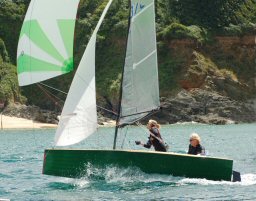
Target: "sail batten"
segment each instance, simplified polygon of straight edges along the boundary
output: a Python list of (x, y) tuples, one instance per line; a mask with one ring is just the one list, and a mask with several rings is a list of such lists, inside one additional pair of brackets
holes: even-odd
[[(121, 118), (123, 118), (137, 115), (142, 114), (148, 114), (153, 112), (157, 109), (155, 107), (152, 109), (147, 110), (145, 111), (137, 113), (139, 112), (137, 112), (133, 114), (130, 114), (125, 116), (121, 116)], [(130, 122), (133, 123), (135, 122)]]
[(133, 65), (134, 69), (137, 65), (138, 66), (145, 61), (154, 54), (156, 53), (156, 50), (153, 51), (148, 55), (142, 59), (142, 60), (137, 63), (134, 63)]
[(131, 14), (130, 27), (127, 44), (126, 56), (122, 84), (122, 92), (119, 125), (131, 124), (139, 120), (158, 108), (160, 107), (159, 95), (158, 72), (157, 55), (155, 21), (155, 11), (154, 0), (131, 0)]

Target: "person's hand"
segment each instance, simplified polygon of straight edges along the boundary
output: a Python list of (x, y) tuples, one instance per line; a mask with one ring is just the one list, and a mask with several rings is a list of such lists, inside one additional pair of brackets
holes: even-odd
[(139, 141), (135, 141), (136, 146), (137, 145), (140, 145), (142, 143)]

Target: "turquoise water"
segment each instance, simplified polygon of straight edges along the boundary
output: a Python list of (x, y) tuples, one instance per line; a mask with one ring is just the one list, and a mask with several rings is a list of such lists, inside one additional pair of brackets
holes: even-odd
[[(242, 183), (237, 183), (218, 181), (211, 181), (203, 179), (193, 179), (172, 177), (171, 175), (146, 174), (137, 169), (122, 169), (113, 167), (109, 167), (105, 169), (97, 169), (91, 166), (82, 179), (71, 179), (48, 176), (41, 174), (44, 149), (52, 147), (55, 130), (16, 130), (0, 131), (0, 148), (1, 152), (0, 159), (0, 198), (7, 198), (12, 200), (31, 201), (43, 200), (44, 201), (52, 200), (62, 201), (75, 200), (79, 201), (88, 200), (199, 200), (256, 200), (256, 124), (214, 126), (194, 124), (163, 126), (161, 129), (161, 133), (170, 146), (171, 151), (182, 153), (186, 152), (188, 145), (188, 139), (191, 132), (196, 132), (200, 134), (202, 138), (203, 144), (206, 148), (208, 154), (212, 156), (226, 157), (234, 159), (234, 169), (240, 171), (242, 175)], [(97, 133), (78, 145), (76, 147), (91, 148), (111, 148), (113, 139), (114, 128), (100, 128)], [(133, 144), (135, 140), (147, 141), (147, 132), (141, 128), (136, 127), (132, 127), (128, 129), (123, 129), (119, 137), (118, 146), (127, 149), (144, 149)]]

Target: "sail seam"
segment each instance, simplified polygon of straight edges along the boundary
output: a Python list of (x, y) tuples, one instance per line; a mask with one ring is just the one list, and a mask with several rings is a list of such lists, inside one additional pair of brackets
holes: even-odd
[(156, 50), (155, 50), (149, 54), (137, 63), (133, 64), (133, 69), (134, 69), (139, 65), (149, 58), (150, 57), (155, 53), (156, 53)]
[(149, 110), (142, 112), (132, 114), (123, 116), (119, 117), (122, 118), (133, 116), (140, 114), (142, 114), (154, 111), (158, 109), (159, 107), (155, 108), (151, 108), (153, 109)]

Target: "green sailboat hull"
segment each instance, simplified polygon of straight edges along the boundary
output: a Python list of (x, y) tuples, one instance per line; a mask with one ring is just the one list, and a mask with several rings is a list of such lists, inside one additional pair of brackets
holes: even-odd
[(123, 168), (130, 167), (136, 167), (146, 173), (151, 173), (164, 174), (192, 178), (203, 178), (211, 180), (222, 180), (231, 181), (233, 164), (233, 160), (227, 159), (183, 154), (158, 152), (133, 150), (87, 150), (65, 149), (46, 149), (44, 155), (43, 174), (57, 176), (75, 178), (83, 177), (87, 165), (90, 164), (98, 168), (103, 168), (112, 165)]

